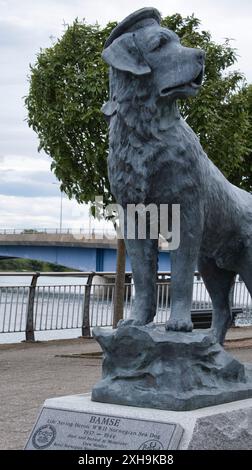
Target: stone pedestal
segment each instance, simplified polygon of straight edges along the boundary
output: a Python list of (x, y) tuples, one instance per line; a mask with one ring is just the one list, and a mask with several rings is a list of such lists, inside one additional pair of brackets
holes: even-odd
[(211, 330), (197, 330), (190, 333), (165, 331), (163, 326), (152, 325), (143, 326), (124, 326), (115, 330), (100, 328), (95, 328), (92, 332), (102, 348), (104, 355), (102, 380), (96, 384), (92, 391), (92, 400), (102, 402), (142, 407), (182, 411), (200, 408), (252, 397), (252, 370), (247, 368), (228, 353), (216, 342)]
[(25, 448), (29, 450), (56, 450), (60, 449), (91, 450), (167, 450), (185, 449), (206, 450), (243, 450), (252, 448), (252, 399), (189, 411), (168, 411), (133, 407), (92, 402), (88, 394), (62, 397), (46, 400), (35, 424)]
[(92, 398), (88, 395), (77, 395), (46, 400), (25, 449), (44, 449), (55, 450), (59, 449), (94, 450), (164, 450), (189, 449), (252, 449), (252, 397), (252, 376), (252, 370), (237, 361), (217, 343), (211, 331), (201, 330), (190, 333), (166, 332), (163, 327), (151, 325), (140, 327), (130, 325), (114, 330), (95, 329), (95, 335), (104, 352), (103, 379), (93, 388)]

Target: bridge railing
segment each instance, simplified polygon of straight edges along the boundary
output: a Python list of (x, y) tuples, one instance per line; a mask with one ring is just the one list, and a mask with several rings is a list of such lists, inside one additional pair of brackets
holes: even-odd
[(0, 228), (0, 235), (19, 235), (38, 234), (42, 234), (77, 235), (83, 235), (88, 238), (93, 238), (96, 236), (102, 237), (103, 236), (116, 236), (115, 230), (108, 228), (85, 228), (81, 227), (77, 228), (72, 227), (70, 228), (46, 228), (40, 227), (42, 228)]
[[(0, 285), (0, 332), (5, 333), (24, 332), (26, 340), (34, 341), (36, 331), (60, 330), (80, 328), (83, 336), (91, 336), (93, 326), (112, 326), (113, 317), (114, 273), (91, 273), (8, 273), (9, 276), (23, 276), (32, 275), (32, 282), (28, 285)], [(157, 282), (157, 312), (154, 322), (163, 323), (169, 318), (170, 310), (170, 273), (160, 273)], [(251, 298), (243, 282), (236, 279), (233, 294), (233, 307), (241, 307), (242, 313), (240, 321), (244, 323), (248, 321), (252, 323), (252, 303)], [(192, 310), (196, 311), (212, 309), (212, 304), (203, 282), (197, 274), (194, 281)], [(124, 318), (130, 317), (134, 301), (134, 286), (128, 273), (124, 296)], [(55, 276), (63, 278), (61, 283), (49, 282), (45, 285), (37, 285), (38, 277), (47, 275), (51, 278)], [(83, 278), (74, 284), (64, 283), (64, 277), (70, 276)], [(3, 275), (6, 279), (7, 273), (0, 273), (0, 283)], [(95, 278), (98, 274), (100, 279)]]

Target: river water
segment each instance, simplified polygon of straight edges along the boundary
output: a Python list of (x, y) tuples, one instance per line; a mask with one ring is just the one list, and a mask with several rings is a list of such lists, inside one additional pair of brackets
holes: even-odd
[[(65, 285), (74, 286), (85, 285), (87, 278), (85, 277), (79, 277), (65, 276), (63, 277), (55, 275), (56, 276), (42, 276), (38, 278), (37, 282), (37, 286), (59, 286), (63, 284)], [(81, 328), (72, 328), (70, 329), (59, 330), (45, 331), (36, 331), (35, 336), (36, 340), (41, 341), (53, 339), (78, 338), (81, 334)], [(4, 276), (0, 275), (0, 287), (15, 286), (29, 286), (31, 282), (32, 276)], [(22, 341), (25, 339), (25, 332), (19, 333), (0, 333), (0, 344), (9, 343), (14, 343)], [(1, 303), (0, 305), (0, 315), (1, 313)], [(9, 298), (7, 301), (11, 301)]]
[[(75, 326), (81, 325), (82, 307), (84, 298), (84, 287), (88, 278), (68, 276), (64, 277), (55, 275), (56, 276), (42, 276), (38, 278), (37, 283), (38, 288), (37, 302), (35, 312), (36, 324), (42, 326), (45, 331), (35, 331), (35, 339), (39, 341), (54, 339), (76, 338), (81, 336), (81, 327), (75, 328)], [(23, 317), (22, 324), (24, 326), (27, 298), (26, 296), (26, 301), (20, 301), (20, 296), (16, 308), (15, 297), (12, 293), (11, 286), (20, 287), (30, 285), (32, 276), (8, 276), (0, 275), (0, 332), (3, 325), (8, 323), (10, 317), (9, 327), (3, 329), (20, 329), (18, 328), (13, 328), (14, 318), (17, 318), (17, 325), (20, 318)], [(111, 325), (112, 311), (113, 308), (111, 298), (106, 300), (102, 298), (98, 301), (91, 295), (90, 314), (92, 324), (105, 325), (103, 326)], [(244, 283), (237, 282), (235, 290), (235, 304), (244, 307), (244, 313), (236, 321), (236, 326), (246, 326), (252, 324), (252, 310), (251, 299)], [(194, 282), (193, 301), (202, 308), (208, 308), (210, 300), (204, 285), (202, 282)], [(23, 341), (25, 338), (25, 332), (18, 333), (0, 333), (0, 343), (11, 343)], [(164, 299), (162, 299), (162, 305), (158, 312), (159, 321), (165, 321), (169, 315), (169, 307)], [(131, 305), (127, 304), (126, 309), (129, 314)], [(8, 317), (8, 309), (15, 313)], [(61, 286), (67, 286), (67, 295), (64, 294), (64, 287)], [(64, 329), (60, 329), (60, 324), (64, 324)], [(7, 322), (4, 322), (3, 317), (7, 317)], [(11, 310), (11, 304), (15, 306)]]

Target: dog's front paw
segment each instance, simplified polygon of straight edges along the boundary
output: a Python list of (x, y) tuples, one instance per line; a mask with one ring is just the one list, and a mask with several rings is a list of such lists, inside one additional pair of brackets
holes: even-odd
[(133, 318), (129, 318), (127, 319), (119, 320), (118, 324), (117, 325), (118, 328), (127, 326), (131, 325), (136, 326), (142, 326), (146, 324), (146, 322), (142, 319), (138, 318), (140, 319)]
[(193, 323), (189, 320), (184, 320), (182, 319), (180, 320), (171, 319), (167, 321), (165, 328), (169, 331), (180, 331), (189, 332), (193, 330)]
[(118, 328), (134, 324), (134, 320), (133, 318), (129, 318), (127, 319), (123, 319), (119, 320), (119, 322), (117, 324), (117, 328)]

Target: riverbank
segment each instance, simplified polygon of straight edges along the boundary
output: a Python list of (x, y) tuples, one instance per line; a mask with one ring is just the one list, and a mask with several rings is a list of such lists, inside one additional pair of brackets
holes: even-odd
[[(6, 344), (0, 345), (0, 367), (1, 371), (0, 394), (1, 405), (0, 428), (0, 449), (22, 449), (34, 424), (39, 410), (45, 399), (52, 397), (90, 392), (93, 386), (101, 376), (101, 357), (99, 356), (100, 348), (94, 339), (79, 339), (54, 340), (45, 342)], [(226, 346), (235, 357), (243, 362), (252, 362), (252, 327), (248, 328), (237, 328), (229, 330)]]

